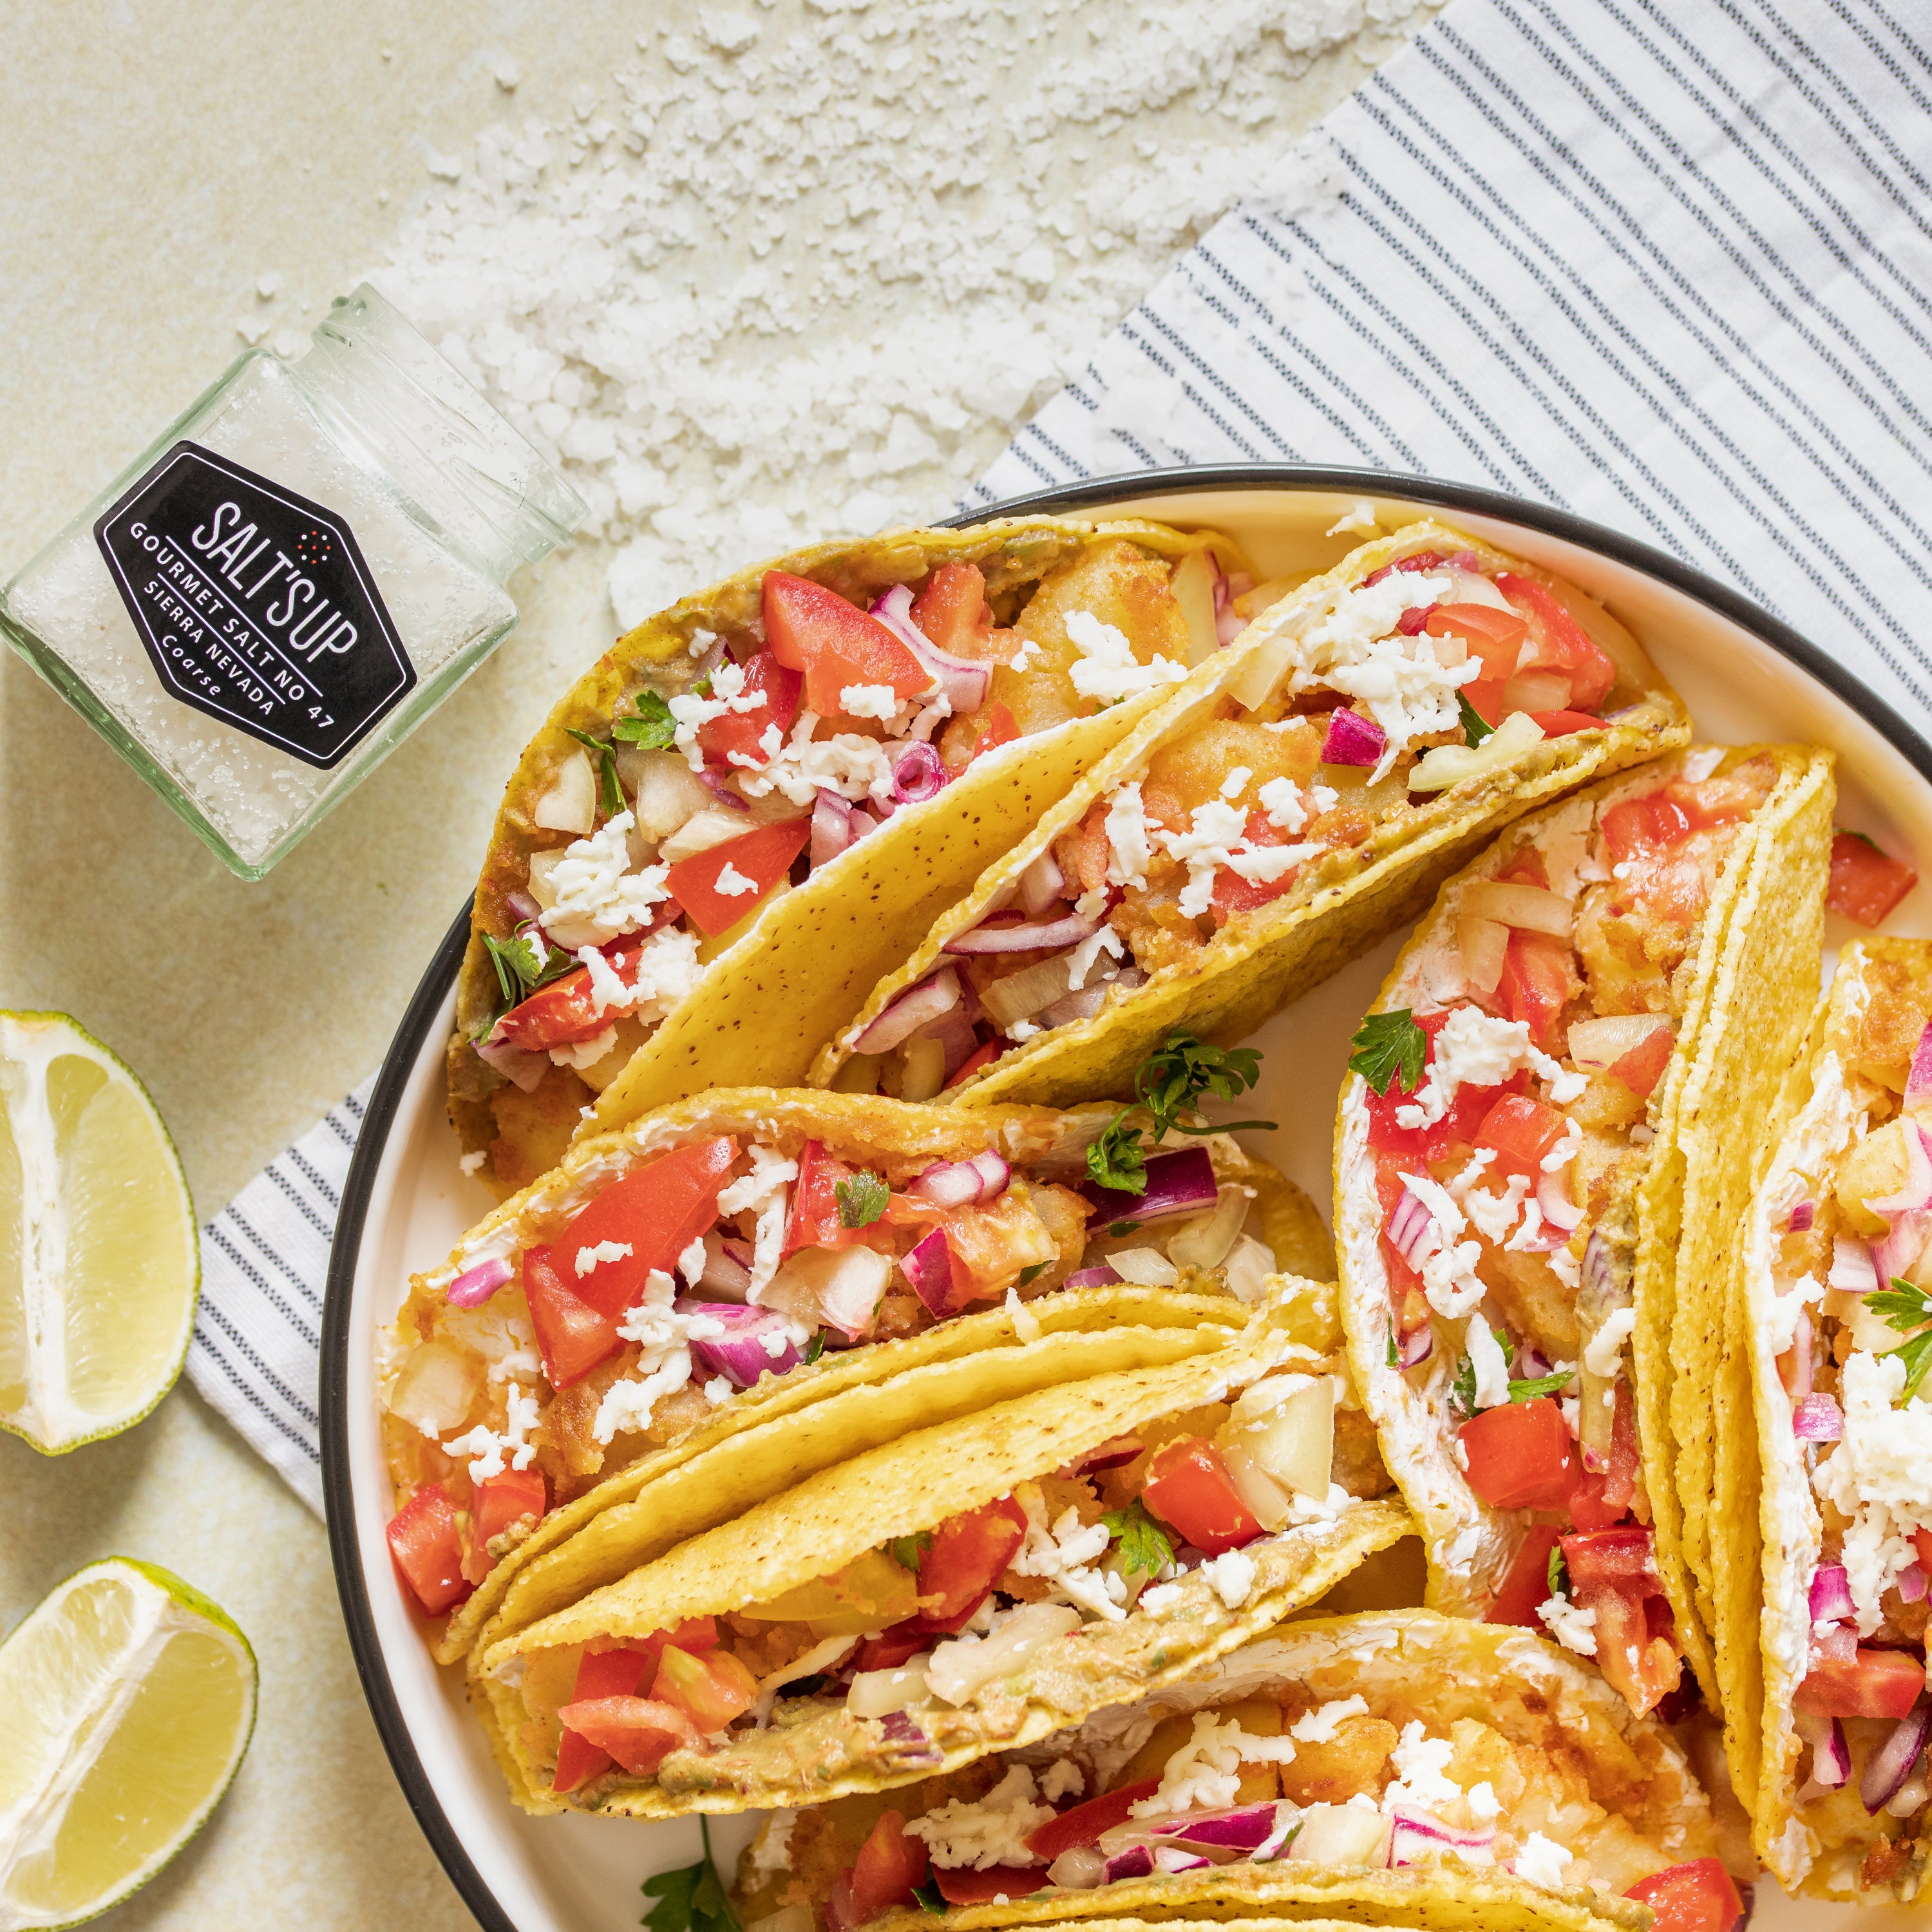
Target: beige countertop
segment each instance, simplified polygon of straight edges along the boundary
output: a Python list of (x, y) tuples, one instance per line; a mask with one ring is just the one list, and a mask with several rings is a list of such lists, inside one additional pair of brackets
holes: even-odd
[[(548, 8), (488, 0), (471, 5), (205, 0), (191, 9), (21, 0), (0, 6), (10, 83), (0, 141), (7, 442), (0, 460), (0, 577), (11, 573), (238, 352), (238, 318), (307, 332), (329, 298), (375, 264), (427, 182), (426, 166), (509, 112), (566, 118), (573, 92), (704, 10), (692, 0)], [(584, 544), (518, 584), (524, 620), (505, 648), (266, 882), (236, 880), (21, 662), (0, 656), (0, 1007), (66, 1010), (126, 1058), (148, 1083), (179, 1143), (202, 1220), (376, 1064), (421, 970), (466, 892), (504, 774), (556, 693), (611, 635), (601, 549)], [(262, 1665), (261, 1718), (248, 1763), (210, 1828), (112, 1922), (128, 1927), (458, 1928), (470, 1922), (406, 1812), (367, 1714), (341, 1627), (322, 1528), (183, 1384), (135, 1431), (54, 1460), (1, 1436), (0, 1625), (9, 1627), (65, 1573), (110, 1551), (172, 1567), (222, 1603), (251, 1636)], [(1338, 46), (1268, 99), (1272, 132), (1305, 126), (1360, 80), (1387, 36)], [(1022, 50), (1030, 8), (980, 8), (979, 51)], [(1137, 10), (1120, 0), (1078, 8), (1093, 43)], [(1252, 128), (1229, 116), (1216, 137), (1236, 152)], [(760, 14), (782, 20), (794, 0), (760, 0)], [(514, 102), (495, 76), (514, 61)]]

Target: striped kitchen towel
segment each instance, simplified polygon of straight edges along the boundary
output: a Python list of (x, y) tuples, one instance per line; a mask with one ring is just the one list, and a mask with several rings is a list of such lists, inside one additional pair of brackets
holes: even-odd
[[(1781, 614), (1912, 717), (1925, 719), (1932, 676), (1919, 619), (1932, 586), (1932, 545), (1920, 513), (1932, 476), (1932, 34), (1907, 9), (1840, 0), (1458, 0), (1330, 117), (1286, 176), (1220, 222), (1098, 350), (1086, 371), (1021, 433), (969, 496), (969, 507), (1126, 469), (1244, 460), (1373, 466), (1502, 488), (1606, 523), (1690, 561)], [(328, 1233), (361, 1108), (358, 1093), (260, 1176), (206, 1232), (204, 1301), (189, 1368), (200, 1390), (319, 1508), (315, 1356)]]

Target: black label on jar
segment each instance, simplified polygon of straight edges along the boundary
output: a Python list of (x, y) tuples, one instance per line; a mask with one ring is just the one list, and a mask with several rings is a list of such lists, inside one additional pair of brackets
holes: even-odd
[(349, 524), (339, 516), (281, 484), (184, 440), (170, 449), (94, 525), (97, 541), (158, 678), (171, 697), (314, 766), (333, 767), (417, 683), (417, 676)]

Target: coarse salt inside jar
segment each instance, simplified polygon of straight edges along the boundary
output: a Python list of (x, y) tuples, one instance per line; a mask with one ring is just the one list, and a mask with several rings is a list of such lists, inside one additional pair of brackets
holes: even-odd
[(250, 350), (0, 592), (0, 626), (13, 644), (157, 789), (234, 872), (248, 879), (262, 876), (475, 668), (516, 622), (510, 575), (569, 539), (586, 507), (558, 472), (372, 287), (336, 300), (297, 362)]

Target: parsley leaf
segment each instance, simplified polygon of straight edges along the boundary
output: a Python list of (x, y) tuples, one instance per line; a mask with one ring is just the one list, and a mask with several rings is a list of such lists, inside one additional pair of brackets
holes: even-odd
[(1556, 1394), (1569, 1386), (1574, 1379), (1574, 1372), (1568, 1370), (1537, 1378), (1528, 1380), (1510, 1380), (1508, 1385), (1508, 1399), (1513, 1404)]
[(1042, 1262), (1028, 1265), (1022, 1270), (1018, 1278), (1018, 1285), (1028, 1286), (1052, 1264), (1048, 1262)]
[(1932, 1366), (1932, 1330), (1928, 1330), (1902, 1344), (1899, 1348), (1885, 1352), (1881, 1360), (1896, 1357), (1904, 1363), (1906, 1378), (1898, 1400), (1902, 1403), (1911, 1400)]
[(920, 1556), (932, 1546), (933, 1538), (931, 1532), (922, 1532), (913, 1534), (890, 1539), (887, 1546), (892, 1560), (909, 1572), (917, 1573)]
[(823, 1353), (825, 1338), (823, 1330), (814, 1333), (808, 1343), (802, 1358), (803, 1363), (807, 1365), (815, 1364)]
[(1567, 1597), (1569, 1594), (1569, 1582), (1566, 1559), (1559, 1544), (1551, 1548), (1545, 1576), (1549, 1594), (1552, 1597)]
[(1420, 1084), (1429, 1037), (1408, 1008), (1367, 1016), (1351, 1041), (1354, 1050), (1348, 1064), (1379, 1095), (1386, 1095), (1394, 1080), (1402, 1092), (1413, 1093)]
[(1874, 1312), (1887, 1316), (1888, 1326), (1896, 1332), (1908, 1334), (1932, 1322), (1932, 1298), (1901, 1277), (1892, 1277), (1890, 1289), (1870, 1292), (1862, 1298), (1864, 1305)]
[(1457, 694), (1458, 707), (1466, 745), (1472, 748), (1480, 745), (1497, 729), (1484, 721), (1462, 692), (1459, 689)]
[(1122, 1237), (1136, 1231), (1144, 1224), (1132, 1220), (1123, 1220), (1110, 1224), (1108, 1231), (1111, 1236)]
[(1472, 1418), (1476, 1412), (1475, 1368), (1472, 1358), (1466, 1354), (1462, 1356), (1451, 1385), (1450, 1403), (1466, 1420)]
[(1174, 1545), (1168, 1533), (1148, 1513), (1138, 1498), (1125, 1508), (1104, 1514), (1101, 1521), (1117, 1545), (1120, 1567), (1125, 1574), (1143, 1572), (1153, 1577), (1174, 1559)]
[(1834, 838), (1850, 838), (1856, 839), (1865, 844), (1875, 851), (1882, 853), (1882, 850), (1869, 835), (1845, 827), (1834, 826)]
[(614, 816), (626, 809), (626, 802), (618, 778), (614, 746), (574, 728), (565, 728), (568, 734), (598, 755), (601, 808), (607, 816)]
[(929, 1881), (914, 1888), (913, 1896), (924, 1911), (935, 1916), (944, 1916), (948, 1908), (935, 1881)]
[(659, 1874), (644, 1881), (641, 1889), (646, 1898), (655, 1900), (640, 1922), (654, 1932), (741, 1932), (740, 1922), (729, 1900), (710, 1850), (707, 1820), (700, 1815), (704, 1856), (692, 1867)]
[(1250, 1128), (1272, 1130), (1276, 1124), (1258, 1121), (1190, 1126), (1180, 1118), (1181, 1113), (1198, 1112), (1196, 1104), (1204, 1094), (1229, 1102), (1257, 1083), (1259, 1071), (1259, 1052), (1251, 1048), (1220, 1049), (1186, 1032), (1175, 1032), (1144, 1062), (1136, 1078), (1136, 1097), (1150, 1114), (1156, 1142), (1172, 1130), (1198, 1135)]
[(533, 992), (574, 969), (578, 963), (570, 953), (551, 947), (546, 936), (533, 924), (526, 924), (506, 940), (484, 934), (483, 941), (496, 976), (500, 998), (496, 1009), (477, 1036), (486, 1036), (500, 1018)]
[(891, 1191), (881, 1176), (862, 1168), (855, 1172), (848, 1180), (839, 1182), (835, 1190), (840, 1224), (847, 1229), (857, 1229), (878, 1222), (886, 1212)]
[(1394, 1328), (1392, 1324), (1388, 1333), (1387, 1348), (1387, 1365), (1392, 1369), (1399, 1366), (1399, 1353), (1397, 1340)]
[(664, 749), (670, 748), (675, 742), (676, 722), (665, 698), (654, 691), (640, 692), (634, 700), (634, 710), (632, 715), (618, 717), (613, 724), (612, 734), (614, 739), (643, 749)]
[(1145, 1192), (1145, 1158), (1138, 1130), (1124, 1126), (1124, 1108), (1087, 1150), (1087, 1163), (1089, 1174), (1102, 1187), (1136, 1195)]

